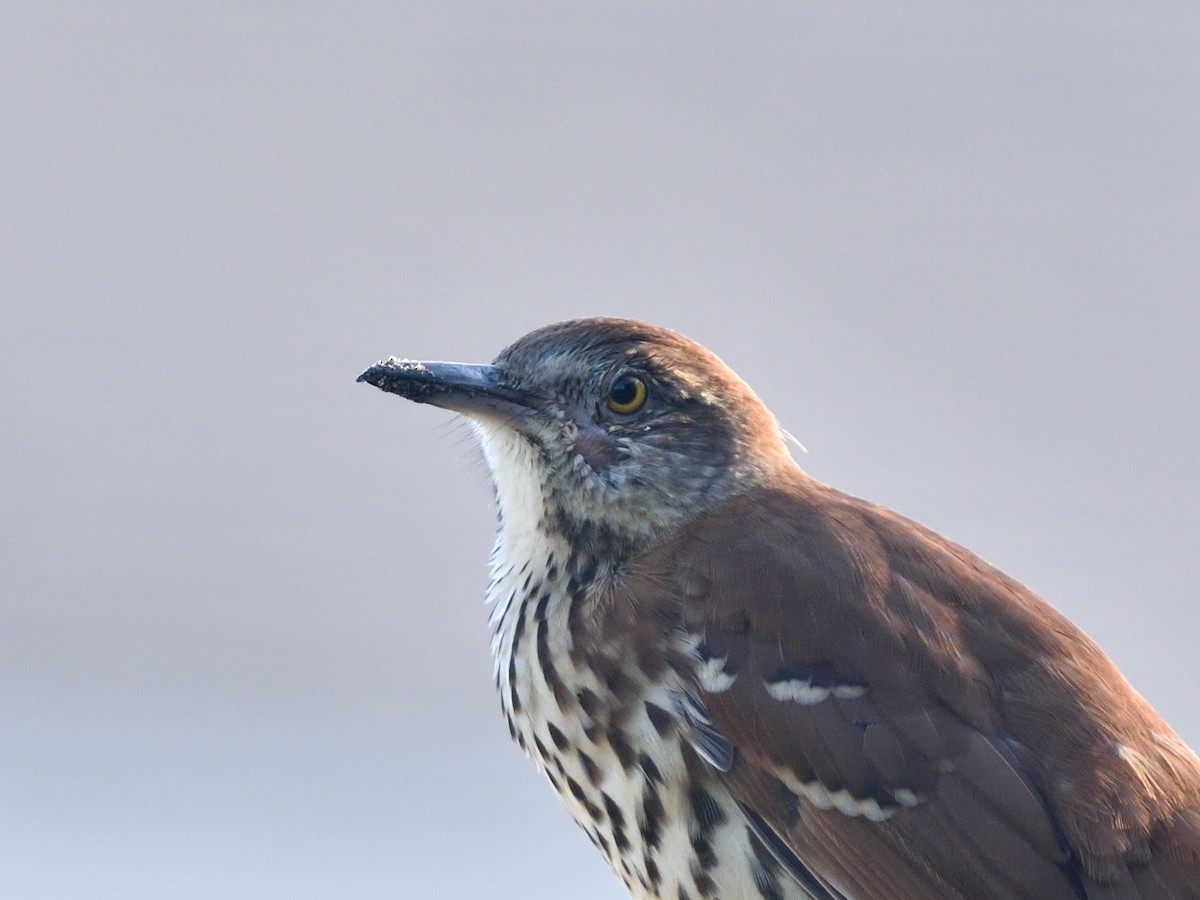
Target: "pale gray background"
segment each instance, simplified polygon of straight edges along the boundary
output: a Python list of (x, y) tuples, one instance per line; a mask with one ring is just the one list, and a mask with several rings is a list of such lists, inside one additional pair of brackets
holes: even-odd
[(674, 326), (708, 344), (740, 371), (811, 451), (801, 462), (817, 477), (899, 508), (965, 543), (1041, 591), (1093, 634), (1190, 743), (1197, 744), (1200, 386), (1200, 7), (1076, 4), (620, 3), (14, 3), (0, 12), (0, 898), (618, 898), (618, 886), (509, 740), (493, 696), (482, 603), (493, 513), (485, 474), (464, 426), (353, 382), (363, 367), (388, 354), (484, 361), (531, 327), (578, 314), (631, 314)]

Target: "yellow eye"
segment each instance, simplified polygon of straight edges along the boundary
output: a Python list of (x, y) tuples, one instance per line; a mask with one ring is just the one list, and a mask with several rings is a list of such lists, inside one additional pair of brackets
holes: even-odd
[(643, 380), (633, 375), (622, 375), (615, 380), (610, 387), (606, 402), (609, 409), (620, 414), (630, 414), (636, 412), (645, 404), (647, 397), (647, 389)]

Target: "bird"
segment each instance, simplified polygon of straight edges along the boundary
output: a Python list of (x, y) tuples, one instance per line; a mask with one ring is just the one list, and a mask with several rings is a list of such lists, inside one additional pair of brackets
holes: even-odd
[(898, 513), (827, 486), (805, 473), (789, 453), (785, 431), (748, 385), (711, 351), (673, 331), (641, 321), (600, 317), (553, 323), (518, 339), (488, 365), (387, 359), (358, 377), (384, 391), (463, 415), (477, 434), (496, 494), (497, 528), (487, 593), (496, 683), (511, 736), (533, 759), (576, 821), (636, 900), (1193, 900), (1200, 897), (1200, 760), (1084, 633), (1039, 596), (963, 547)]

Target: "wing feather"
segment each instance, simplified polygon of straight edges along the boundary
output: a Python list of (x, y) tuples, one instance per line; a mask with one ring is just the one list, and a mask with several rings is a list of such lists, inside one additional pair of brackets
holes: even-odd
[[(895, 515), (802, 479), (786, 490), (760, 490), (733, 501), (719, 516), (700, 517), (676, 540), (640, 562), (639, 570), (674, 598), (681, 628), (701, 650), (710, 678), (694, 687), (711, 725), (734, 751), (723, 777), (763, 841), (813, 896), (852, 900), (1098, 900), (1198, 900), (1200, 891), (1200, 764), (1085, 636), (1027, 590), (955, 545)], [(1133, 759), (1138, 778), (1111, 782)]]

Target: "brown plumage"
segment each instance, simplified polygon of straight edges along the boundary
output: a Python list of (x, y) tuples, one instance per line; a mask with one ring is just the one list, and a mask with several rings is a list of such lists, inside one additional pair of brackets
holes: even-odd
[(1200, 897), (1200, 762), (1087, 637), (1040, 598), (968, 551), (900, 515), (815, 482), (790, 460), (773, 418), (744, 383), (708, 351), (663, 328), (598, 318), (554, 325), (521, 339), (489, 366), (385, 362), (361, 377), (386, 390), (460, 411), (476, 420), (495, 482), (501, 517), (491, 591), (498, 681), (514, 737), (534, 756), (581, 825), (636, 897), (813, 898), (841, 900), (1184, 900)]
[[(1087, 637), (1032, 593), (958, 546), (887, 510), (838, 493), (793, 470), (716, 507), (637, 562), (637, 574), (615, 591), (615, 603), (677, 611), (690, 630), (704, 635), (702, 657), (726, 659), (721, 671), (737, 677), (725, 691), (700, 693), (713, 724), (739, 752), (729, 776), (736, 796), (766, 821), (814, 869), (835, 872), (854, 898), (943, 897), (1200, 897), (1200, 769), (1193, 755)], [(814, 808), (793, 782), (879, 803), (882, 820)], [(780, 703), (765, 687), (790, 678), (829, 688), (829, 695), (812, 703)]]

